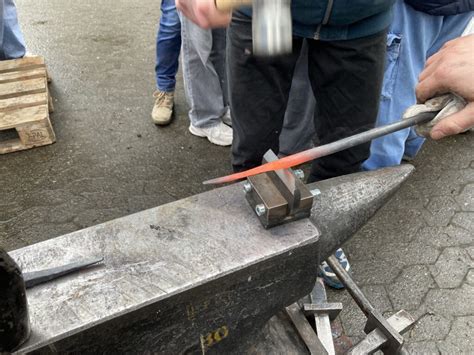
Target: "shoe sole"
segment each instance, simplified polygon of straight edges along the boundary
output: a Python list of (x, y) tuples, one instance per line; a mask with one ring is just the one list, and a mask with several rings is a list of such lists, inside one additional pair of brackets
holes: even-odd
[(209, 142), (216, 145), (226, 147), (226, 146), (230, 146), (232, 144), (223, 144), (213, 141), (206, 135), (196, 130), (196, 128), (191, 125), (190, 124), (189, 129), (190, 133), (198, 137), (203, 138), (207, 138)]

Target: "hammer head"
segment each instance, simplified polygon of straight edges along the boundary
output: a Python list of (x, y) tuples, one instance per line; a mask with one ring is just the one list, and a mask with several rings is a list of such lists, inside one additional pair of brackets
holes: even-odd
[(271, 56), (291, 53), (292, 49), (292, 29), (291, 4), (291, 0), (253, 0), (253, 51), (255, 55), (264, 56)]

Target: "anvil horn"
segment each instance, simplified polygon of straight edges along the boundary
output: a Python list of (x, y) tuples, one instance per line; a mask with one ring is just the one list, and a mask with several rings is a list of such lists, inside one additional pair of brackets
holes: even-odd
[(348, 175), (315, 183), (308, 186), (311, 191), (318, 189), (321, 193), (316, 196), (312, 211), (311, 221), (317, 226), (321, 233), (320, 242), (320, 256), (323, 261), (339, 248), (373, 217), (376, 212), (390, 199), (404, 181), (415, 171), (412, 165), (407, 164), (396, 167), (387, 168), (375, 171)]

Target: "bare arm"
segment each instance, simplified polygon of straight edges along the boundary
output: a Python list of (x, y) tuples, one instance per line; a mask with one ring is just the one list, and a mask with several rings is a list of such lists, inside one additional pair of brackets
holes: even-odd
[(429, 58), (422, 73), (421, 73), (416, 91), (418, 101), (422, 103), (431, 98), (444, 93), (453, 92), (464, 98), (468, 103), (464, 109), (444, 119), (434, 126), (431, 132), (432, 139), (439, 139), (451, 135), (457, 134), (474, 126), (474, 35), (459, 38), (446, 43), (440, 51)]

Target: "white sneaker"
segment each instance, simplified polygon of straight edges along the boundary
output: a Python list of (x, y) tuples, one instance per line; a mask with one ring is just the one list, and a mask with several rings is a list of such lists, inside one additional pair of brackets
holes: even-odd
[(230, 146), (232, 143), (233, 135), (232, 128), (226, 125), (222, 121), (218, 125), (206, 128), (200, 128), (196, 127), (191, 124), (189, 127), (189, 131), (194, 135), (200, 137), (206, 137), (212, 143), (221, 146)]
[(232, 126), (231, 112), (229, 107), (226, 112), (222, 118), (223, 123), (229, 126)]

